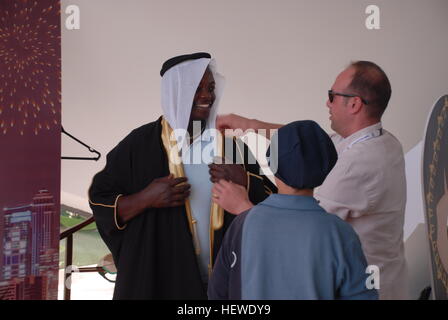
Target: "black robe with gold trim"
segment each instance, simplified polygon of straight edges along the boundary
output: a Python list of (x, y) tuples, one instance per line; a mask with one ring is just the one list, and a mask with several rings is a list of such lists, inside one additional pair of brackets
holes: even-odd
[[(161, 139), (162, 125), (162, 117), (156, 121), (135, 129), (108, 154), (105, 168), (95, 175), (89, 190), (89, 199), (100, 235), (112, 253), (118, 271), (113, 299), (207, 299), (206, 290), (202, 283), (197, 258), (195, 254), (189, 223), (186, 214), (185, 206), (147, 209), (127, 223), (126, 228), (117, 224), (116, 205), (119, 195), (129, 195), (139, 192), (155, 179), (170, 174), (167, 155)], [(260, 202), (277, 189), (266, 176), (260, 175), (258, 163), (248, 164), (249, 151), (246, 145), (239, 140), (234, 140), (233, 147), (236, 158), (243, 151), (245, 161), (244, 166), (249, 174), (249, 198), (254, 203)], [(224, 211), (224, 222), (222, 228), (214, 232), (214, 237), (212, 257), (216, 257), (223, 237), (234, 216)]]

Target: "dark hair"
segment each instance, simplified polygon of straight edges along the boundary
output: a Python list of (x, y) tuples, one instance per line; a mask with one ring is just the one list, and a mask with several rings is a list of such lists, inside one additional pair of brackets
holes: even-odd
[(350, 66), (354, 68), (355, 72), (349, 88), (364, 99), (368, 101), (367, 108), (369, 115), (374, 118), (381, 118), (387, 106), (391, 96), (391, 86), (388, 78), (384, 71), (379, 66), (372, 62), (366, 61), (357, 61), (351, 63)]

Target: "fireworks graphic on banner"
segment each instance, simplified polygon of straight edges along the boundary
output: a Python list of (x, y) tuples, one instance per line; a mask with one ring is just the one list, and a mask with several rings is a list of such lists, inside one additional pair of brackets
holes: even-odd
[(60, 7), (54, 0), (0, 0), (0, 136), (15, 132), (23, 136), (30, 135), (37, 135), (43, 130), (50, 130), (56, 127), (60, 128), (60, 110), (61, 96), (60, 81), (61, 77), (60, 70), (61, 66), (60, 53), (60, 27), (59, 23)]

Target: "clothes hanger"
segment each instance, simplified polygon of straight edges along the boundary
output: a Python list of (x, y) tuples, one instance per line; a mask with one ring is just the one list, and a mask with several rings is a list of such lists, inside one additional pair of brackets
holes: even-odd
[(97, 155), (96, 157), (66, 157), (62, 156), (61, 159), (66, 160), (92, 160), (97, 161), (99, 160), (101, 156), (100, 152), (97, 151), (78, 139), (67, 132), (66, 132), (62, 126), (61, 125), (61, 130), (63, 134), (65, 134), (80, 144), (84, 146), (92, 153), (98, 154)]

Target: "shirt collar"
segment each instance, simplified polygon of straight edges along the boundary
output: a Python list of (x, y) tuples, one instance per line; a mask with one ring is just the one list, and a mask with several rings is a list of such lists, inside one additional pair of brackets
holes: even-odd
[(323, 209), (319, 206), (318, 202), (314, 197), (310, 196), (291, 195), (283, 194), (272, 194), (260, 204), (268, 206), (280, 208), (284, 209), (301, 210), (317, 210), (322, 211)]
[(339, 155), (344, 150), (353, 142), (362, 137), (365, 135), (371, 134), (373, 132), (377, 130), (382, 129), (382, 124), (383, 123), (379, 122), (375, 124), (364, 128), (341, 140), (336, 146), (337, 151)]

